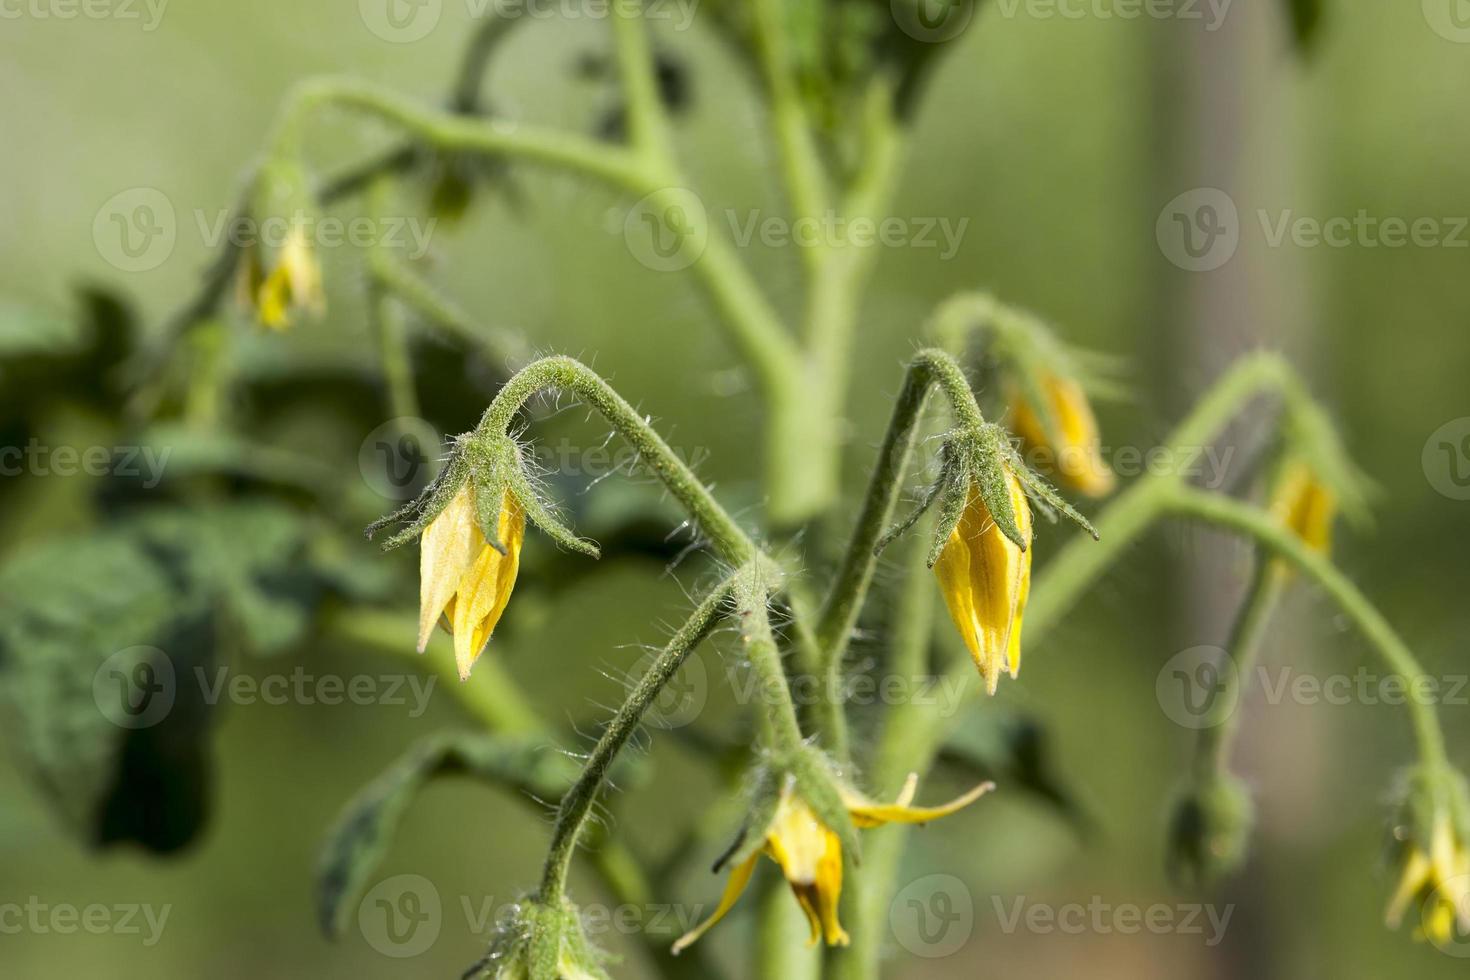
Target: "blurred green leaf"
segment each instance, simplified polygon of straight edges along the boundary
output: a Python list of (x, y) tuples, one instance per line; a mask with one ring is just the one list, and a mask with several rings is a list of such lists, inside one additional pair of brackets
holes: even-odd
[(341, 556), (322, 565), (306, 520), (283, 505), (260, 500), (198, 507), (160, 506), (118, 521), (100, 531), (57, 538), (16, 555), (0, 568), (0, 703), (26, 765), (76, 835), (94, 845), (129, 839), (160, 853), (180, 848), (194, 838), (205, 817), (208, 779), (207, 736), (213, 705), (201, 681), (235, 640), (255, 654), (278, 653), (303, 640), (320, 599), (338, 587)]
[(327, 838), (318, 870), (318, 913), (322, 931), (335, 938), (341, 935), (351, 923), (356, 904), (385, 853), (404, 814), (419, 791), (431, 780), (447, 775), (467, 775), (543, 799), (555, 799), (564, 792), (576, 775), (575, 764), (545, 739), (447, 732), (422, 740), (349, 803)]

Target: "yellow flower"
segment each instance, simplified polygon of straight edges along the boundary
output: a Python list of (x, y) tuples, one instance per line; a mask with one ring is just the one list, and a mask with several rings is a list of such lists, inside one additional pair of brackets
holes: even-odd
[(441, 622), (453, 636), (459, 675), (464, 680), (488, 642), (508, 602), (515, 583), (525, 531), (525, 512), (509, 492), (504, 495), (496, 532), (507, 553), (502, 554), (488, 543), (478, 524), (473, 494), (467, 484), (426, 528), (421, 539), (421, 610), (417, 650), (423, 653), (436, 622)]
[(294, 311), (305, 310), (315, 317), (325, 313), (325, 300), (320, 266), (304, 227), (294, 223), (276, 257), (276, 264), (268, 273), (261, 269), (258, 256), (252, 255), (247, 261), (244, 285), (247, 301), (253, 305), (261, 324), (272, 330), (287, 329)]
[(938, 558), (935, 569), (949, 612), (991, 693), (995, 693), (1002, 669), (1014, 678), (1019, 670), (1023, 614), (1030, 586), (1032, 523), (1030, 505), (1017, 478), (1008, 468), (1004, 474), (1017, 525), (1029, 547), (1023, 551), (998, 528), (975, 485), (971, 486), (964, 512)]
[(1388, 906), (1386, 917), (1390, 928), (1398, 928), (1411, 901), (1420, 905), (1422, 920), (1414, 935), (1420, 939), (1427, 939), (1441, 946), (1454, 940), (1456, 930), (1470, 936), (1470, 852), (1457, 838), (1449, 814), (1442, 811), (1434, 821), (1429, 852), (1425, 852), (1419, 844), (1410, 844), (1399, 886)]
[(1061, 483), (1089, 497), (1103, 497), (1113, 490), (1116, 481), (1113, 473), (1101, 456), (1099, 429), (1093, 411), (1082, 387), (1075, 379), (1046, 374), (1040, 381), (1061, 445), (1054, 445), (1040, 416), (1016, 388), (1010, 397), (1014, 431), (1032, 449), (1048, 448), (1055, 457), (1055, 473)]
[(1311, 467), (1298, 459), (1288, 463), (1278, 478), (1272, 494), (1270, 509), (1275, 519), (1298, 536), (1307, 547), (1323, 554), (1330, 552), (1332, 527), (1337, 507), (1336, 496), (1331, 489), (1317, 479)]
[[(839, 922), (838, 913), (843, 877), (843, 856), (839, 835), (823, 824), (811, 807), (797, 794), (793, 782), (788, 780), (782, 792), (762, 847), (733, 869), (725, 891), (712, 917), (674, 943), (672, 951), (676, 956), (706, 933), (730, 911), (746, 889), (762, 853), (776, 861), (810, 923), (812, 946), (824, 938), (828, 946), (847, 946), (850, 938)], [(994, 787), (988, 782), (946, 805), (926, 808), (909, 806), (917, 785), (917, 774), (912, 774), (894, 804), (876, 804), (845, 788), (842, 799), (856, 827), (866, 829), (889, 823), (923, 824), (958, 811)]]

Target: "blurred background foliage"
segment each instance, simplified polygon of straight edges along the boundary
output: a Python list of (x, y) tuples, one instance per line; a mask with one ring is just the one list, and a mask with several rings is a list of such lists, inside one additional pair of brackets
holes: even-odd
[[(1464, 672), (1467, 504), (1435, 492), (1420, 460), (1429, 433), (1465, 413), (1470, 311), (1463, 249), (1269, 246), (1254, 215), (1468, 216), (1470, 48), (1435, 33), (1416, 4), (1334, 3), (1303, 58), (1278, 5), (1237, 0), (1217, 32), (1198, 21), (1040, 17), (989, 3), (937, 67), (894, 214), (969, 219), (961, 250), (886, 249), (864, 303), (851, 413), (851, 487), (860, 483), (923, 317), (949, 293), (980, 286), (1056, 321), (1070, 341), (1127, 357), (1133, 398), (1100, 409), (1106, 444), (1151, 447), (1232, 355), (1262, 344), (1286, 349), (1335, 409), (1351, 452), (1382, 489), (1375, 529), (1340, 539), (1340, 560), (1441, 677)], [(1247, 556), (1216, 537), (1165, 527), (1136, 549), (984, 711), (1024, 711), (1046, 724), (1052, 765), (1089, 820), (1085, 834), (1039, 798), (1005, 792), (915, 838), (903, 882), (937, 871), (961, 875), (975, 897), (976, 935), (953, 957), (903, 963), (896, 976), (1242, 977), (1460, 975), (1461, 963), (1383, 929), (1385, 793), (1412, 746), (1401, 710), (1249, 701), (1238, 769), (1257, 792), (1261, 821), (1247, 874), (1205, 900), (1236, 905), (1226, 937), (1008, 933), (993, 903), (1197, 902), (1163, 878), (1164, 809), (1191, 742), (1158, 708), (1154, 683), (1162, 663), (1182, 648), (1223, 642)], [(193, 215), (228, 208), (289, 87), (314, 73), (352, 73), (437, 102), (467, 34), (463, 5), (448, 4), (437, 28), (417, 43), (387, 43), (366, 29), (356, 3), (171, 3), (153, 32), (134, 21), (14, 17), (0, 30), (0, 129), (7, 133), (0, 238), (0, 443), (113, 446), (122, 436), (111, 329), (90, 341), (82, 323), (135, 321), (146, 334), (193, 289), (209, 257)], [(246, 343), (238, 369), (253, 380), (241, 410), (265, 444), (312, 459), (231, 478), (271, 486), (289, 527), (266, 532), (270, 514), (213, 513), (209, 528), (140, 527), (127, 508), (153, 491), (89, 480), (28, 474), (0, 481), (0, 544), (8, 558), (0, 615), (28, 592), (56, 595), (54, 617), (38, 625), (7, 617), (2, 666), (80, 644), (91, 623), (67, 623), (67, 599), (99, 588), (128, 616), (156, 612), (215, 638), (198, 644), (244, 673), (401, 674), (411, 628), (369, 650), (319, 626), (282, 627), (357, 598), (399, 609), (412, 605), (412, 555), (384, 557), (340, 532), (389, 508), (357, 467), (362, 440), (383, 420), (362, 299), (361, 256), (340, 248), (324, 254), (331, 313), (324, 324)], [(409, 970), (350, 931), (334, 944), (317, 931), (314, 872), (322, 839), (348, 800), (424, 735), (468, 727), (464, 709), (439, 690), (418, 719), (403, 706), (231, 705), (171, 739), (209, 775), (176, 804), (212, 814), (199, 839), (164, 861), (131, 847), (95, 852), (36, 787), (24, 752), (0, 769), (0, 902), (172, 904), (161, 942), (146, 948), (135, 935), (0, 935), (0, 971), (9, 976), (400, 976)], [(734, 509), (756, 507), (757, 402), (688, 280), (641, 267), (622, 242), (622, 204), (602, 189), (566, 178), (517, 172), (518, 202), (493, 195), (433, 234), (432, 275), (484, 325), (521, 332), (535, 350), (580, 354), (651, 415)], [(548, 718), (590, 731), (622, 693), (621, 677), (684, 607), (691, 571), (666, 574), (667, 547), (653, 528), (628, 542), (631, 559), (548, 588), (572, 564), (527, 545), (528, 578), (491, 652)], [(547, 833), (545, 814), (515, 794), (451, 780), (432, 785), (405, 815), (381, 871), (429, 876), (451, 909), (436, 944), (410, 965), (416, 975), (454, 975), (483, 950), (457, 900), (508, 902), (534, 879)], [(759, 106), (728, 52), (706, 29), (658, 37), (689, 75), (678, 137), (709, 205), (781, 213)], [(531, 24), (500, 51), (486, 85), (500, 114), (592, 131), (610, 108), (609, 86), (578, 67), (606, 48), (605, 23), (587, 18)], [(719, 775), (680, 737), (660, 737), (619, 809), (618, 831), (639, 851), (658, 855), (725, 792)], [(1242, 212), (1242, 248), (1224, 270), (1194, 275), (1173, 267), (1154, 241), (1159, 210), (1182, 190), (1223, 187)], [(136, 186), (161, 190), (179, 214), (179, 241), (166, 263), (143, 274), (118, 271), (93, 243), (93, 219), (110, 196)], [(1363, 645), (1309, 590), (1289, 602), (1269, 640), (1268, 664), (1349, 674), (1368, 662)], [(430, 343), (418, 364), (429, 417), (447, 432), (469, 427), (492, 389), (496, 368)], [(386, 131), (329, 117), (311, 139), (317, 160), (345, 164), (386, 143)], [(711, 701), (694, 730), (734, 738), (741, 730), (716, 648), (707, 649)], [(798, 297), (794, 255), (756, 244), (740, 252), (788, 307)], [(549, 443), (598, 446), (606, 433), (573, 411), (536, 426)], [(692, 872), (659, 901), (711, 902), (718, 881)], [(77, 573), (48, 578), (23, 564), (45, 549), (66, 549)], [(1464, 764), (1468, 712), (1444, 709), (1452, 756)], [(642, 486), (615, 506), (657, 509), (656, 493)], [(629, 976), (639, 975), (636, 945), (613, 936)], [(711, 937), (737, 958), (746, 925)], [(155, 584), (116, 552), (143, 548)], [(62, 335), (59, 352), (36, 351), (27, 337)], [(589, 511), (592, 499), (569, 477), (566, 499)], [(691, 868), (719, 851), (712, 837)]]

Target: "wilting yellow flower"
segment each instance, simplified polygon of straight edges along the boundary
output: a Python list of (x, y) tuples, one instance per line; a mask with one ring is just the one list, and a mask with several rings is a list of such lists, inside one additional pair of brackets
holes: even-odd
[(1014, 388), (1010, 399), (1014, 431), (1032, 449), (1048, 448), (1055, 457), (1055, 470), (1058, 480), (1066, 486), (1089, 497), (1101, 497), (1111, 492), (1116, 484), (1114, 474), (1102, 458), (1099, 429), (1092, 408), (1082, 387), (1076, 380), (1055, 375), (1045, 375), (1040, 383), (1061, 443), (1055, 446), (1035, 408)]
[(1032, 559), (1029, 544), (1032, 538), (1032, 519), (1029, 502), (1017, 478), (1008, 470), (1005, 474), (1008, 492), (1018, 526), (1029, 547), (1023, 551), (1003, 533), (995, 523), (977, 487), (972, 484), (963, 514), (940, 554), (935, 569), (949, 612), (992, 695), (1004, 669), (1014, 678), (1019, 671), (1023, 614), (1029, 591)]
[[(679, 939), (671, 949), (676, 955), (700, 938), (732, 909), (750, 882), (761, 853), (776, 861), (810, 923), (812, 945), (823, 939), (830, 946), (847, 946), (850, 938), (839, 922), (838, 913), (843, 877), (843, 857), (840, 839), (799, 795), (789, 780), (781, 794), (772, 823), (765, 831), (765, 845), (733, 869), (720, 903), (709, 919)], [(842, 799), (856, 827), (866, 829), (890, 823), (922, 824), (944, 817), (966, 806), (994, 787), (986, 782), (965, 795), (940, 807), (910, 807), (917, 784), (917, 774), (912, 774), (894, 804), (874, 803), (845, 788)]]
[(1337, 507), (1336, 494), (1317, 478), (1310, 466), (1299, 460), (1289, 462), (1278, 478), (1271, 498), (1270, 507), (1273, 517), (1299, 537), (1308, 548), (1323, 554), (1330, 552), (1332, 527)]
[(1434, 822), (1429, 853), (1416, 843), (1409, 846), (1399, 886), (1388, 906), (1386, 917), (1390, 928), (1398, 928), (1411, 902), (1421, 907), (1422, 921), (1415, 934), (1418, 939), (1427, 938), (1440, 946), (1453, 941), (1457, 926), (1460, 933), (1470, 935), (1470, 854), (1463, 841), (1458, 841), (1449, 813), (1441, 812)]
[(460, 679), (467, 679), (472, 666), (488, 642), (508, 602), (515, 583), (525, 531), (525, 512), (509, 492), (504, 495), (496, 532), (507, 553), (502, 554), (488, 543), (478, 524), (474, 499), (467, 484), (426, 528), (421, 539), (421, 610), (417, 650), (424, 651), (436, 622), (441, 622), (453, 636)]
[(254, 309), (261, 324), (275, 331), (288, 328), (293, 311), (304, 310), (315, 316), (321, 316), (326, 309), (321, 270), (305, 228), (294, 223), (277, 254), (275, 266), (266, 272), (261, 266), (258, 250), (247, 257), (241, 282), (243, 300)]

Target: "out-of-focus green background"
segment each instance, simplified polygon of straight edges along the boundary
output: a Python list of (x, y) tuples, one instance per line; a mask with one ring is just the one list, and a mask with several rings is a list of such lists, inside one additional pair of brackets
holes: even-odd
[[(1455, 216), (1470, 215), (1469, 36), (1433, 4), (1329, 3), (1311, 56), (1293, 55), (1277, 5), (1236, 0), (1223, 17), (1121, 19), (1109, 3), (1068, 18), (1035, 6), (989, 3), (943, 61), (920, 119), (895, 214), (969, 219), (959, 252), (946, 262), (932, 248), (886, 249), (864, 303), (851, 414), (855, 489), (926, 311), (952, 291), (982, 286), (1059, 322), (1069, 340), (1126, 357), (1135, 397), (1100, 409), (1110, 446), (1151, 446), (1234, 354), (1262, 345), (1286, 349), (1333, 407), (1353, 456), (1380, 487), (1375, 528), (1339, 537), (1338, 556), (1440, 677), (1467, 673), (1465, 544), (1470, 502), (1456, 499), (1449, 459), (1425, 467), (1430, 434), (1470, 412), (1470, 249)], [(1190, 738), (1160, 710), (1154, 681), (1174, 652), (1223, 640), (1246, 557), (1226, 542), (1169, 527), (1132, 552), (1000, 694), (1036, 713), (1054, 729), (1057, 765), (1098, 823), (1085, 844), (1043, 806), (1004, 793), (917, 836), (902, 881), (957, 875), (973, 905), (973, 934), (947, 957), (905, 959), (900, 977), (1376, 977), (1463, 975), (1463, 962), (1382, 927), (1391, 874), (1380, 857), (1388, 787), (1413, 750), (1403, 710), (1380, 704), (1268, 704), (1258, 687), (1247, 705), (1238, 769), (1257, 792), (1260, 825), (1249, 871), (1225, 890), (1198, 894), (1170, 887), (1161, 871), (1165, 803), (1183, 768)], [(350, 72), (432, 101), (444, 92), (467, 29), (465, 5), (446, 1), (435, 29), (409, 44), (372, 34), (357, 3), (173, 1), (155, 24), (145, 5), (67, 19), (58, 0), (5, 7), (1, 25), (0, 290), (8, 300), (63, 309), (78, 280), (123, 288), (154, 323), (189, 292), (208, 256), (194, 215), (228, 207), (287, 90), (310, 75)], [(162, 935), (63, 933), (0, 922), (0, 976), (452, 976), (483, 950), (482, 905), (506, 903), (534, 881), (549, 826), (519, 800), (463, 782), (433, 786), (412, 809), (382, 873), (426, 875), (444, 901), (443, 929), (415, 959), (386, 958), (357, 930), (331, 944), (316, 931), (312, 888), (317, 846), (344, 801), (417, 737), (465, 720), (441, 691), (419, 719), (401, 707), (255, 706), (230, 709), (217, 731), (215, 820), (197, 847), (159, 863), (128, 852), (89, 855), (62, 832), (16, 766), (0, 765), (0, 903), (168, 907)], [(756, 498), (757, 406), (690, 282), (641, 267), (624, 245), (618, 199), (583, 182), (522, 172), (523, 208), (488, 203), (434, 237), (435, 277), (485, 322), (522, 331), (536, 349), (584, 355), (686, 447), (708, 451), (701, 470), (740, 505)], [(552, 719), (595, 720), (620, 695), (618, 680), (685, 602), (678, 579), (649, 568), (584, 581), (544, 610), (541, 631), (493, 651)], [(753, 96), (719, 43), (699, 29), (660, 37), (690, 68), (694, 97), (678, 136), (708, 201), (780, 213), (773, 158)], [(588, 130), (606, 107), (607, 89), (576, 71), (584, 52), (603, 49), (605, 22), (584, 17), (535, 23), (503, 50), (487, 89), (503, 115)], [(1018, 899), (1026, 906), (1208, 904), (1234, 909), (1221, 943), (1187, 932), (1006, 928)], [(655, 852), (663, 829), (716, 802), (719, 783), (671, 739), (655, 739), (656, 779), (636, 791), (614, 831)], [(1323, 677), (1377, 665), (1322, 597), (1300, 589), (1273, 630), (1266, 662)], [(114, 195), (142, 186), (160, 190), (178, 213), (177, 246), (157, 269), (120, 271), (94, 239), (94, 220)], [(1155, 233), (1164, 206), (1194, 188), (1221, 188), (1238, 208), (1239, 251), (1217, 271), (1182, 271)], [(1434, 218), (1446, 244), (1274, 246), (1260, 218), (1357, 216)], [(326, 255), (331, 317), (280, 342), (345, 358), (360, 357), (364, 332), (351, 255)], [(794, 305), (797, 263), (789, 248), (741, 249), (778, 301)], [(319, 159), (343, 161), (384, 134), (329, 117), (314, 140)], [(397, 670), (396, 662), (341, 650), (307, 650), (301, 660), (319, 674)], [(1469, 724), (1463, 697), (1442, 709), (1452, 754), (1463, 765)], [(7, 546), (66, 525), (64, 512), (38, 525), (0, 515)], [(701, 875), (664, 901), (708, 904), (721, 883)], [(717, 654), (707, 650), (712, 711), (732, 715)], [(742, 919), (713, 940), (735, 951), (749, 926)], [(577, 413), (554, 424), (582, 439), (596, 436)], [(243, 669), (267, 675), (296, 665), (265, 661)]]

